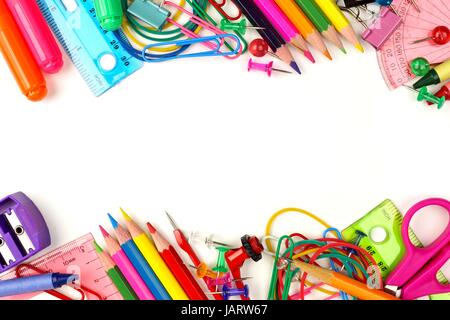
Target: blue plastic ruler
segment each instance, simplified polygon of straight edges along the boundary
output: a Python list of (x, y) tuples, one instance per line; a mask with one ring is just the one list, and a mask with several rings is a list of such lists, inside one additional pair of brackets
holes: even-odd
[(92, 0), (37, 0), (40, 8), (45, 18), (52, 29), (55, 35), (63, 47), (89, 87), (96, 96), (99, 96), (142, 67), (143, 63), (132, 57), (121, 45), (119, 41), (112, 32), (108, 32), (102, 29), (97, 20), (93, 2)]

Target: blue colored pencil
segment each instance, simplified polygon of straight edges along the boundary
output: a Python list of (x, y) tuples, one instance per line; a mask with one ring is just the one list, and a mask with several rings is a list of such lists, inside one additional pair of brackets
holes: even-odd
[(114, 229), (117, 239), (121, 247), (138, 272), (145, 283), (151, 292), (157, 300), (172, 300), (169, 294), (147, 262), (131, 238), (130, 234), (108, 213), (108, 216)]

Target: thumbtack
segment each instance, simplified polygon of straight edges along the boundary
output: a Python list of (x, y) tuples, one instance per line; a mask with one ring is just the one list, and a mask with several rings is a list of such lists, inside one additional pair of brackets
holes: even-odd
[(202, 262), (200, 265), (196, 266), (189, 264), (189, 267), (196, 269), (196, 275), (200, 278), (208, 277), (209, 278), (216, 278), (220, 276), (220, 274), (219, 272), (215, 272), (209, 269), (207, 265), (206, 264)]
[(223, 286), (225, 285), (230, 286), (232, 282), (248, 280), (252, 277), (246, 277), (238, 279), (231, 279), (231, 275), (230, 273), (226, 273), (225, 275), (219, 278), (213, 279), (215, 278), (206, 277), (205, 279), (208, 286), (209, 287), (215, 286), (219, 286), (219, 285)]
[(225, 257), (226, 252), (230, 251), (229, 250), (229, 248), (225, 247), (216, 247), (216, 249), (218, 252), (217, 262), (216, 265), (212, 270), (218, 272), (224, 273), (228, 272), (228, 268)]
[(254, 62), (251, 58), (248, 63), (248, 71), (255, 70), (257, 70), (262, 71), (267, 73), (269, 77), (272, 75), (272, 71), (275, 71), (285, 73), (291, 73), (290, 71), (282, 70), (281, 69), (273, 68), (273, 64), (274, 62), (272, 61), (267, 64)]
[(441, 109), (445, 102), (445, 97), (437, 97), (428, 91), (426, 87), (422, 87), (419, 91), (411, 87), (407, 86), (404, 86), (407, 88), (415, 92), (418, 92), (417, 101), (427, 101), (437, 105), (438, 109)]
[(221, 242), (215, 240), (213, 235), (207, 235), (203, 233), (196, 231), (192, 231), (189, 237), (189, 243), (197, 244), (198, 243), (204, 244), (210, 249), (220, 246), (223, 247), (231, 247), (231, 246), (225, 243)]
[(249, 289), (248, 285), (246, 285), (242, 288), (232, 288), (226, 285), (222, 286), (222, 291), (215, 292), (209, 293), (212, 294), (222, 294), (224, 300), (229, 300), (230, 297), (235, 296), (242, 296), (248, 299), (249, 295)]
[(390, 8), (393, 12), (399, 16), (398, 12), (397, 11), (392, 5), (393, 0), (376, 0), (377, 1), (375, 2), (381, 6), (386, 6)]
[(220, 25), (220, 29), (221, 29), (225, 31), (229, 30), (233, 31), (237, 31), (243, 35), (246, 33), (247, 29), (252, 29), (256, 30), (265, 29), (262, 27), (247, 26), (247, 22), (246, 19), (243, 19), (239, 22), (230, 22), (230, 21), (226, 19), (222, 19)]
[(263, 39), (259, 38), (252, 40), (249, 45), (249, 50), (252, 55), (259, 58), (263, 57), (267, 54), (278, 59), (280, 58), (274, 53), (270, 51), (269, 52), (269, 47), (267, 42)]

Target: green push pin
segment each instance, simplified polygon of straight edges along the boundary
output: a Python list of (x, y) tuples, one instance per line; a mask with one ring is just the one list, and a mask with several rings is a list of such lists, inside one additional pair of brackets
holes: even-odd
[(216, 249), (218, 252), (218, 256), (216, 265), (212, 270), (217, 272), (220, 273), (224, 273), (228, 272), (228, 269), (227, 264), (225, 258), (225, 254), (229, 249), (230, 248), (222, 247), (216, 247)]
[(242, 19), (241, 21), (237, 23), (231, 22), (230, 21), (226, 19), (222, 19), (220, 25), (220, 29), (224, 30), (225, 31), (229, 30), (234, 31), (238, 31), (241, 35), (245, 35), (247, 29), (253, 29), (255, 30), (264, 29), (263, 27), (259, 27), (247, 26), (247, 22), (246, 19)]
[(412, 73), (417, 76), (421, 77), (428, 73), (431, 69), (430, 63), (424, 58), (420, 57), (417, 58), (411, 61), (410, 66)]
[(427, 101), (433, 104), (437, 104), (438, 109), (442, 108), (446, 100), (445, 97), (440, 97), (442, 98), (437, 97), (428, 91), (426, 87), (422, 87), (419, 91), (411, 87), (405, 86), (406, 87), (411, 90), (415, 92), (418, 92), (417, 101), (421, 102), (422, 101)]

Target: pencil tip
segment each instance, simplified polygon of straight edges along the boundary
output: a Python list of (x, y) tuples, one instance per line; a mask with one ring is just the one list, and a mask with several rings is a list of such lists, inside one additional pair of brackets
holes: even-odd
[(364, 49), (362, 45), (358, 42), (359, 43), (355, 44), (356, 49), (360, 51), (362, 53), (364, 53)]
[(100, 247), (96, 241), (95, 239), (94, 241), (93, 241), (96, 252), (100, 253), (103, 252), (102, 248)]
[(108, 213), (108, 216), (110, 221), (113, 228), (115, 229), (117, 228), (119, 224), (118, 224), (117, 220), (114, 219), (110, 213)]
[(304, 53), (305, 57), (311, 61), (313, 63), (317, 62), (316, 61), (314, 57), (310, 51), (304, 51)]
[(327, 50), (323, 53), (329, 60), (333, 60), (333, 59), (329, 51)]
[(155, 233), (156, 231), (156, 230), (151, 223), (147, 222), (147, 227), (150, 233)]
[(109, 233), (100, 225), (99, 224), (99, 228), (101, 232), (104, 237), (110, 237)]
[(295, 61), (292, 61), (290, 64), (291, 68), (295, 70), (298, 74), (301, 74), (301, 71), (298, 65)]
[(121, 212), (123, 217), (124, 217), (124, 219), (128, 221), (132, 221), (131, 217), (125, 212), (123, 208), (120, 207)]

